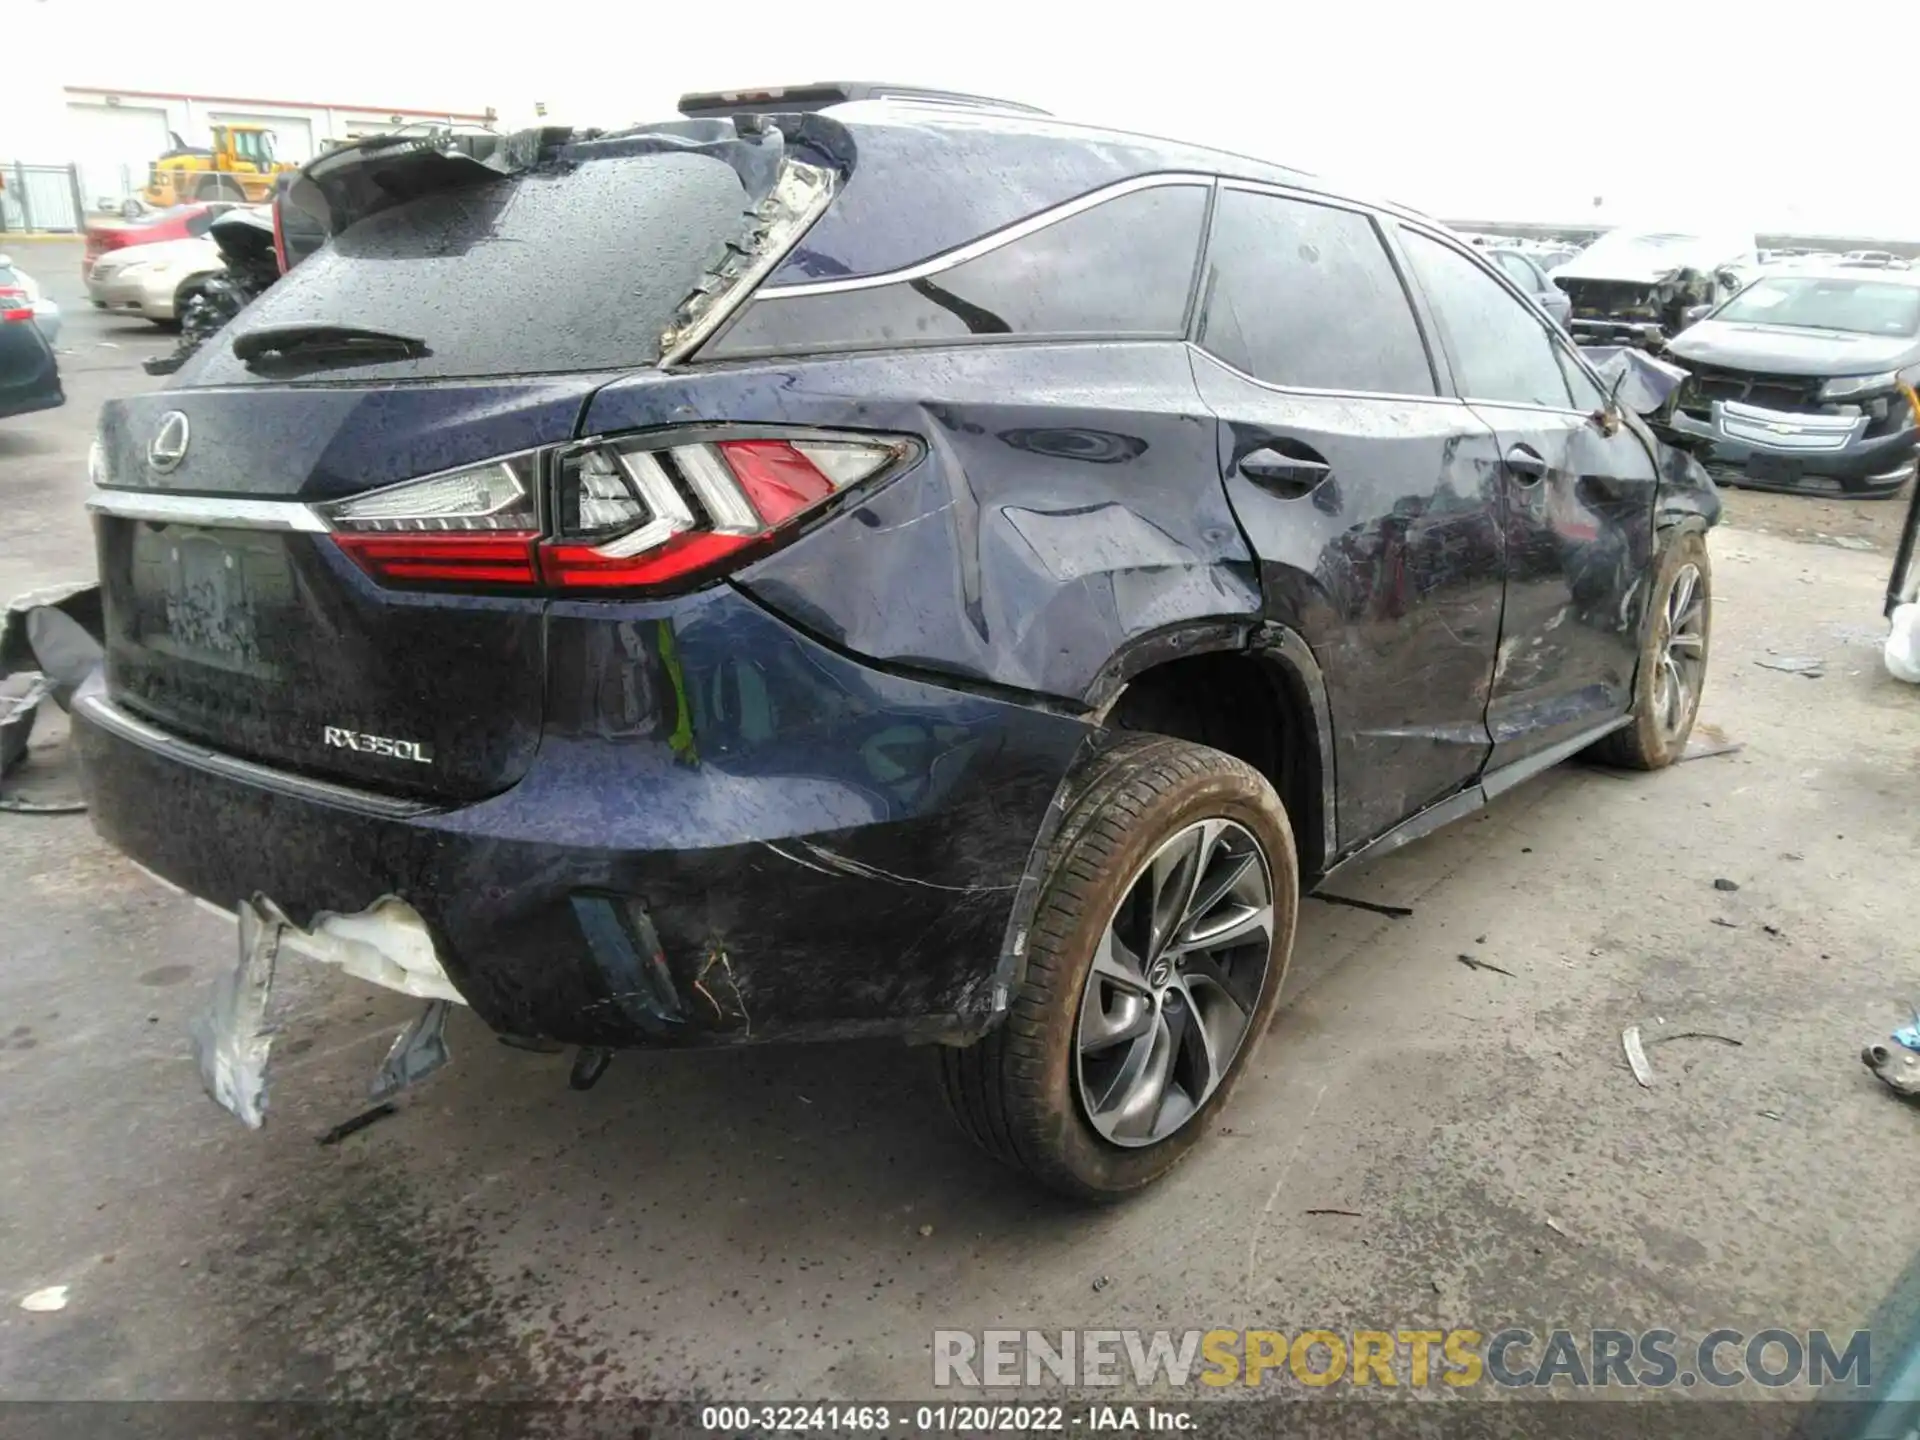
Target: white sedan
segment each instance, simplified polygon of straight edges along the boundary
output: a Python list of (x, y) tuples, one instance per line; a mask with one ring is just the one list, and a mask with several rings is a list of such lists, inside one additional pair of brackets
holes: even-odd
[(164, 325), (176, 321), (181, 307), (197, 285), (224, 266), (217, 244), (209, 238), (199, 237), (142, 244), (108, 252), (96, 260), (85, 277), (91, 301), (96, 308), (134, 314)]

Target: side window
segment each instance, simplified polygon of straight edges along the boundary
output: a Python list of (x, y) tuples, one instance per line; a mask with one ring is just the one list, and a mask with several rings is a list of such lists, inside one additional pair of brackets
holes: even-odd
[(1463, 254), (1418, 232), (1404, 229), (1401, 236), (1412, 267), (1447, 336), (1458, 390), (1464, 398), (1570, 408), (1573, 402), (1549, 335), (1539, 320)]
[(1510, 252), (1503, 252), (1495, 257), (1501, 267), (1512, 281), (1526, 294), (1538, 294), (1542, 288), (1540, 280), (1532, 265), (1525, 258)]
[(1554, 346), (1555, 354), (1571, 392), (1574, 408), (1593, 413), (1603, 410), (1609, 404), (1606, 394), (1580, 363), (1576, 361), (1564, 345), (1556, 342)]
[(1175, 183), (1131, 192), (1073, 215), (960, 264), (914, 280), (784, 299), (775, 294), (758, 299), (707, 353), (714, 355), (862, 348), (917, 342), (947, 343), (973, 336), (1011, 335), (1179, 338), (1183, 333), (1207, 200), (1205, 185)]
[(1358, 212), (1267, 194), (1228, 189), (1221, 194), (1213, 230), (1200, 341), (1208, 351), (1247, 374), (1271, 384), (1309, 388), (1423, 395), (1436, 393), (1431, 368), (1405, 289), (1370, 218)]

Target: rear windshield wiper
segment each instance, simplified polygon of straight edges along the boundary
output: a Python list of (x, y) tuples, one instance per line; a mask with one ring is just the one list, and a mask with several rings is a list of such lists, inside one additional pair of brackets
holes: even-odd
[(417, 337), (350, 325), (297, 323), (254, 328), (235, 337), (231, 344), (234, 356), (251, 369), (259, 362), (363, 363), (389, 357), (409, 359), (431, 356), (432, 352), (423, 340)]

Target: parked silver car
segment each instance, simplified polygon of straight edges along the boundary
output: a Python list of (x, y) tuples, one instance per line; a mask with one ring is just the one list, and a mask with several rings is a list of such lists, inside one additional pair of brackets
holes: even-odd
[(135, 314), (160, 324), (174, 324), (195, 290), (224, 266), (216, 242), (203, 236), (127, 247), (102, 254), (87, 271), (86, 282), (91, 302), (96, 308)]
[(0, 290), (16, 289), (24, 293), (34, 314), (34, 323), (50, 346), (56, 343), (61, 323), (61, 314), (57, 303), (45, 296), (37, 282), (26, 272), (15, 265), (10, 255), (0, 253)]

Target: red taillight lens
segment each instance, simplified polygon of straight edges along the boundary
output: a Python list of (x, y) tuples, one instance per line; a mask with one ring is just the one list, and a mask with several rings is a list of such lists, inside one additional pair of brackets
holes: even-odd
[(753, 543), (754, 537), (711, 532), (678, 534), (635, 556), (610, 556), (597, 547), (559, 542), (550, 543), (540, 552), (540, 571), (549, 583), (560, 589), (601, 588), (640, 588), (684, 583), (688, 577), (710, 570)]
[[(656, 436), (595, 442), (544, 454), (529, 453), (396, 486), (319, 509), (340, 548), (377, 580), (390, 585), (485, 585), (575, 591), (682, 589), (711, 579), (750, 555), (772, 548), (846, 488), (896, 467), (914, 448), (905, 440), (809, 435), (790, 438), (705, 436), (675, 445)], [(535, 480), (544, 467), (550, 526), (542, 527)]]
[(539, 538), (536, 532), (526, 531), (469, 535), (388, 533), (359, 534), (335, 533), (336, 544), (375, 578), (386, 582), (530, 586), (539, 579), (533, 556)]
[(523, 454), (373, 492), (321, 508), (337, 545), (376, 580), (391, 584), (532, 586), (538, 582), (534, 553), (541, 534), (534, 492), (538, 456)]
[(34, 317), (32, 304), (24, 290), (13, 288), (0, 288), (0, 323), (21, 322), (31, 322)]
[(764, 523), (775, 526), (828, 498), (833, 492), (833, 481), (787, 441), (741, 440), (724, 442), (719, 446), (740, 486)]

